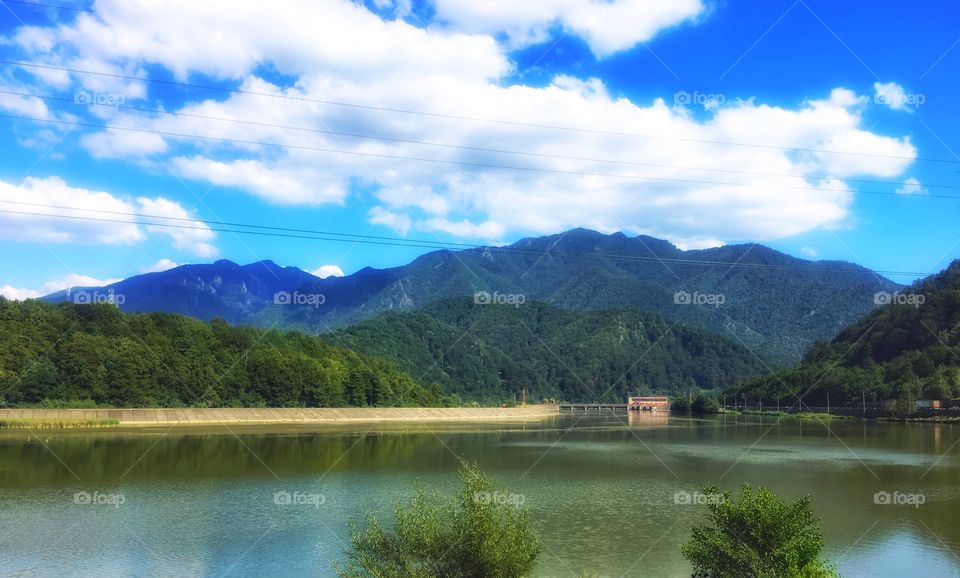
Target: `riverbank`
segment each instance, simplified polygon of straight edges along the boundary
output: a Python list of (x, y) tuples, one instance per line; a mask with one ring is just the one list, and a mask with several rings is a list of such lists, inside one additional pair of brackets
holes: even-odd
[(749, 410), (738, 410), (732, 411), (728, 409), (719, 412), (731, 415), (759, 415), (777, 417), (786, 417), (800, 419), (832, 420), (839, 419), (856, 419), (855, 416), (835, 414), (823, 412), (788, 412)]
[(894, 417), (889, 417), (881, 418), (877, 421), (883, 421), (907, 423), (960, 423), (960, 416), (952, 415), (941, 415), (939, 416), (915, 417), (904, 417), (900, 418)]
[(132, 409), (0, 409), (0, 422), (14, 428), (28, 428), (33, 427), (69, 429), (79, 427), (87, 428), (127, 426), (248, 424), (322, 424), (364, 422), (440, 422), (445, 421), (478, 422), (504, 420), (537, 420), (558, 415), (557, 405), (531, 405), (511, 408), (206, 408)]

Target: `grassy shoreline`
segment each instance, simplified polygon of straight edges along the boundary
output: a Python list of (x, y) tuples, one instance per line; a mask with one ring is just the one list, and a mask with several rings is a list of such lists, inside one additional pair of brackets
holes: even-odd
[(0, 430), (21, 429), (95, 429), (119, 427), (122, 423), (118, 420), (112, 419), (60, 419), (38, 418), (30, 418), (24, 419), (16, 418), (14, 419), (0, 419)]
[(735, 415), (757, 415), (777, 417), (786, 417), (800, 419), (813, 419), (824, 420), (847, 419), (858, 419), (858, 416), (853, 416), (834, 414), (823, 412), (795, 412), (747, 410), (739, 410), (733, 411), (729, 410), (725, 410), (720, 413)]

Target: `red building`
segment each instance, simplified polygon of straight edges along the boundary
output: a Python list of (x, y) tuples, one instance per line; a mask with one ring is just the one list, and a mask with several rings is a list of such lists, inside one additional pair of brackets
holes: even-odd
[(635, 411), (669, 411), (670, 403), (668, 397), (662, 396), (630, 396), (627, 402), (627, 409)]

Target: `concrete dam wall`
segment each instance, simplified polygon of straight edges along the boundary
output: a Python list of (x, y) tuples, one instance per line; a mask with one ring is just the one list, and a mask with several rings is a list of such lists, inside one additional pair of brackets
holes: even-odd
[(558, 414), (558, 407), (554, 405), (538, 405), (512, 408), (189, 408), (167, 409), (0, 409), (0, 420), (118, 420), (121, 425), (207, 424), (230, 423), (242, 424), (259, 423), (329, 423), (397, 421), (474, 421), (539, 419)]

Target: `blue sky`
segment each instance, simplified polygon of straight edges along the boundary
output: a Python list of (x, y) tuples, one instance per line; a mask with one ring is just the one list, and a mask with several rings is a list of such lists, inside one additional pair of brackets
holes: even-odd
[[(213, 231), (219, 221), (464, 243), (504, 243), (581, 226), (603, 231), (651, 234), (690, 248), (757, 241), (804, 258), (848, 260), (887, 271), (935, 272), (960, 255), (960, 120), (955, 112), (960, 43), (958, 3), (879, 2), (675, 0), (670, 2), (559, 0), (517, 5), (512, 2), (350, 2), (199, 3), (182, 0), (150, 6), (112, 0), (70, 4), (90, 11), (37, 8), (14, 2), (0, 6), (1, 59), (45, 67), (0, 64), (0, 209), (42, 214), (0, 213), (0, 289), (13, 298), (187, 263), (226, 258), (243, 263), (265, 259), (327, 273), (403, 264), (426, 249), (240, 235)], [(197, 220), (190, 229), (144, 226), (132, 214)], [(102, 220), (68, 220), (50, 214), (84, 216)]]

